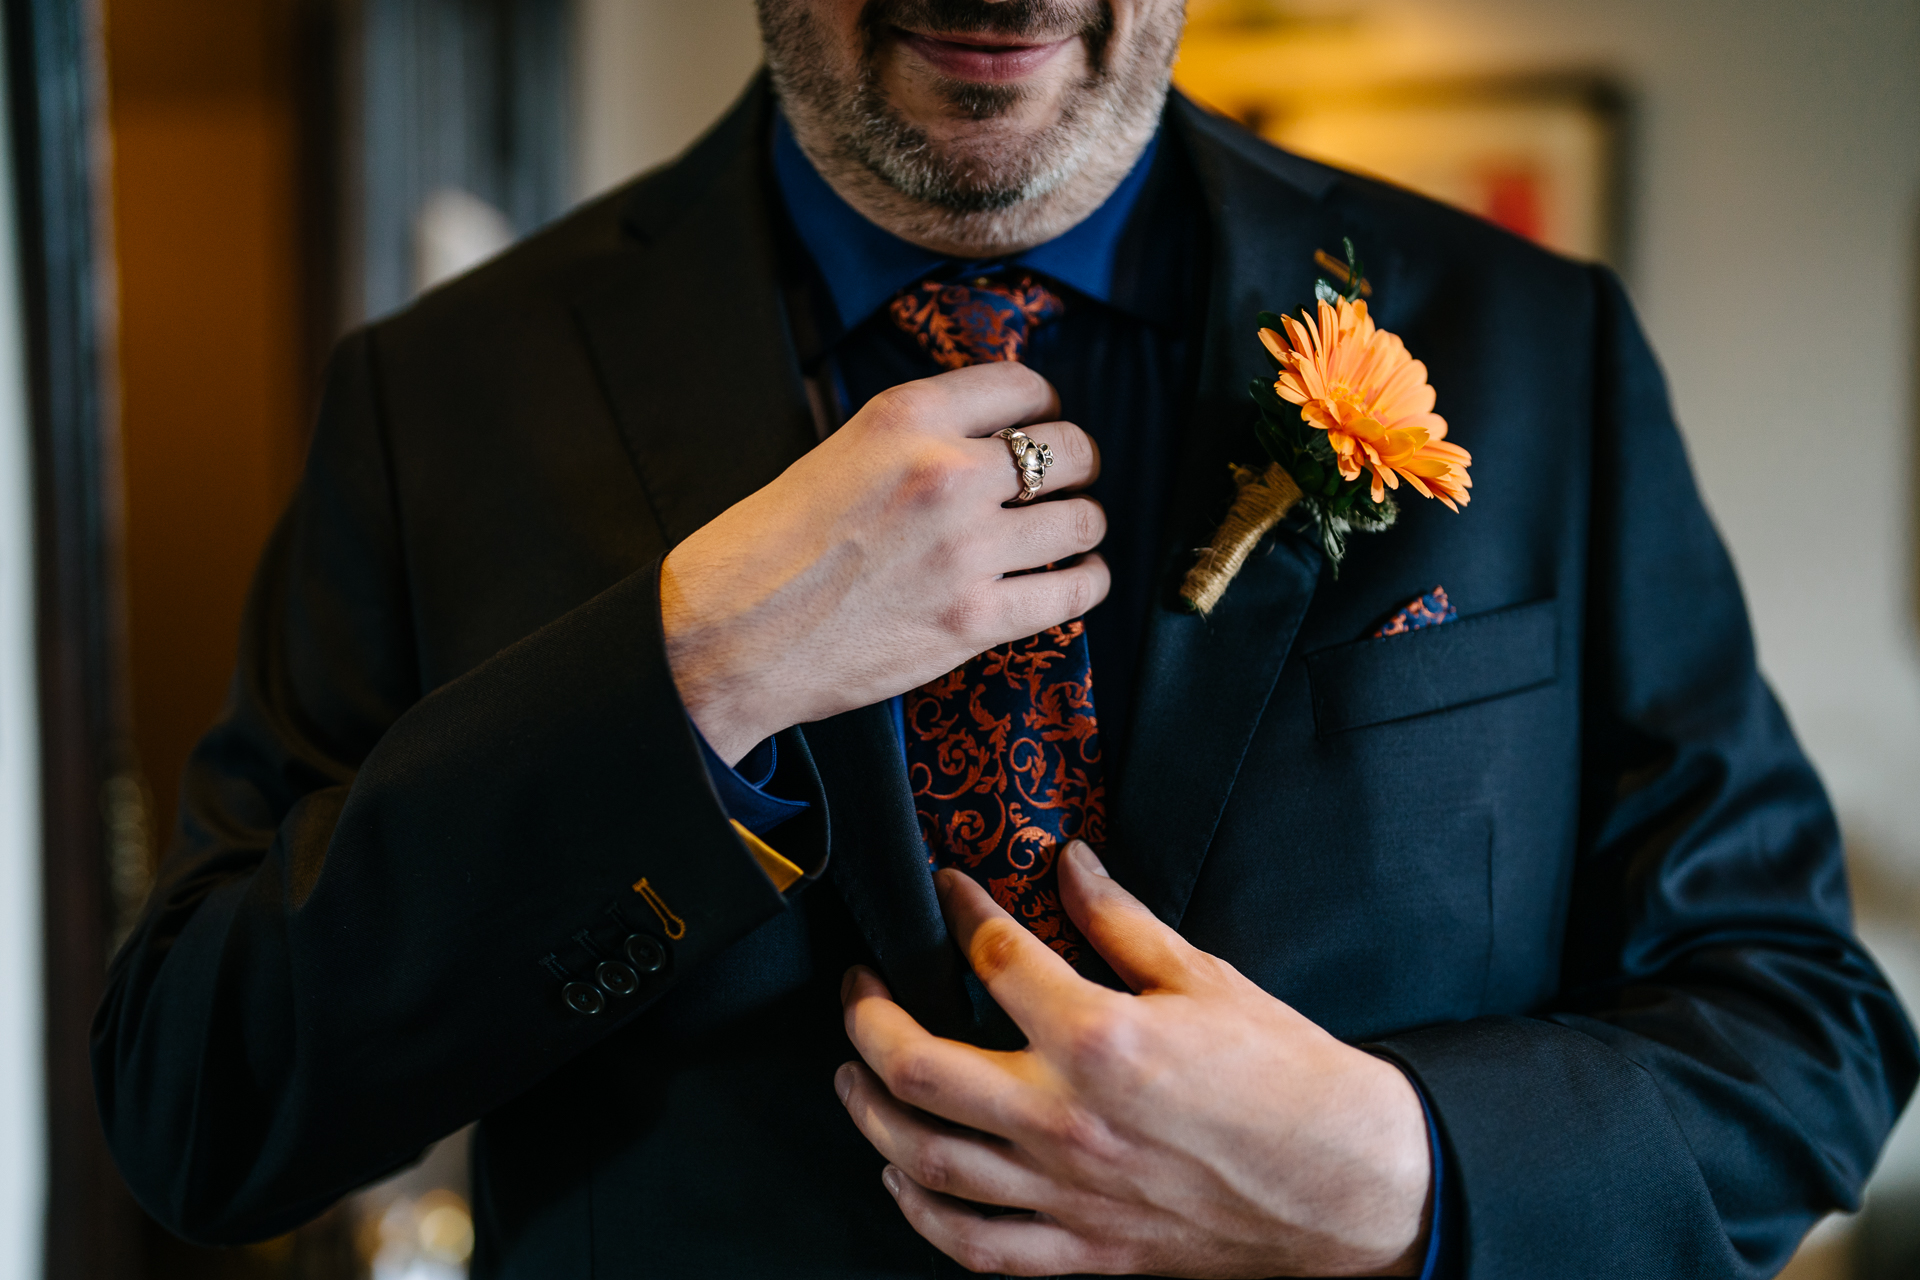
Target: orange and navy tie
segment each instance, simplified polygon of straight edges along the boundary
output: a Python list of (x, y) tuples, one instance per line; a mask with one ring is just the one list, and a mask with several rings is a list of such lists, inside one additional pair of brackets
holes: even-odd
[(923, 350), (944, 369), (951, 370), (983, 362), (1018, 361), (1024, 357), (1030, 330), (1062, 314), (1065, 307), (1058, 296), (1027, 274), (1009, 279), (1002, 274), (975, 275), (955, 282), (925, 281), (897, 295), (890, 305), (890, 315), (900, 327), (915, 338)]
[[(935, 867), (959, 867), (984, 886), (1001, 906), (1072, 963), (1086, 951), (1086, 943), (1063, 910), (1057, 886), (1057, 857), (1066, 840), (1079, 838), (1098, 848), (1104, 840), (1105, 791), (1084, 619), (1075, 619), (1028, 638), (992, 649), (904, 697), (905, 753), (922, 834)], [(961, 282), (924, 282), (895, 297), (889, 314), (936, 362), (948, 370), (986, 361), (1020, 360), (1033, 328), (1062, 314), (1062, 300), (1030, 276), (999, 274), (970, 276)]]

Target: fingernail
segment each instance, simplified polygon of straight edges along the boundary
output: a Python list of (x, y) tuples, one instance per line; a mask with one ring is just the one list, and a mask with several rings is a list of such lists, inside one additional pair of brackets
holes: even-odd
[(1075, 840), (1070, 843), (1068, 852), (1070, 856), (1074, 857), (1086, 871), (1104, 878), (1111, 878), (1109, 873), (1089, 845), (1083, 841)]
[(850, 967), (843, 976), (840, 988), (840, 995), (843, 1005), (849, 1001), (856, 975), (856, 968)]
[(897, 1198), (901, 1194), (902, 1182), (902, 1175), (898, 1169), (890, 1165), (883, 1171), (882, 1178), (883, 1184), (890, 1193)]
[(933, 881), (937, 897), (943, 901), (949, 893), (951, 881), (949, 869), (942, 869), (934, 874)]
[(834, 1079), (834, 1087), (840, 1101), (845, 1105), (849, 1098), (853, 1082), (854, 1070), (851, 1063), (844, 1063), (837, 1069)]

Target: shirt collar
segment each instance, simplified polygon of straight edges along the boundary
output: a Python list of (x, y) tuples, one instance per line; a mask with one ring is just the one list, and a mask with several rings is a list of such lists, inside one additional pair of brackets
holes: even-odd
[[(905, 241), (866, 219), (835, 192), (801, 151), (782, 112), (775, 112), (773, 153), (776, 182), (798, 236), (824, 280), (843, 330), (851, 330), (900, 291), (953, 260)], [(1009, 264), (1029, 268), (1105, 304), (1112, 302), (1116, 260), (1125, 228), (1144, 188), (1160, 141), (1157, 132), (1127, 176), (1097, 210), (1062, 235), (1013, 257)], [(954, 263), (961, 272), (972, 264)]]

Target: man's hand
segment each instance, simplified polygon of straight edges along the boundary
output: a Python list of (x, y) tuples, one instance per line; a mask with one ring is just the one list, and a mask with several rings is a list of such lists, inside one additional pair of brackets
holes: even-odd
[(1007, 445), (992, 433), (1016, 425), (1053, 450), (1046, 495), (1082, 488), (1098, 475), (1098, 450), (1079, 427), (1057, 421), (1058, 398), (1044, 378), (1018, 363), (994, 363), (966, 368), (886, 390), (768, 486), (741, 501), (673, 549), (663, 565), (661, 591), (668, 662), (686, 708), (715, 751), (730, 764), (779, 729), (872, 704), (926, 683), (985, 650), (1075, 618), (1105, 597), (1109, 580), (1105, 562), (1093, 554), (1047, 574), (1005, 575), (1089, 553), (1105, 535), (1105, 513), (1086, 496), (1005, 507), (1020, 487)]
[[(897, 1005), (870, 969), (851, 970), (843, 991), (847, 1031), (865, 1062), (843, 1065), (835, 1084), (859, 1129), (891, 1163), (882, 1177), (916, 1231), (971, 1270), (1031, 1276), (1078, 1272), (1206, 1277), (1417, 1274), (1429, 1229), (1431, 1164), (1422, 1107), (1414, 1088), (1392, 1064), (1342, 1044), (1219, 960), (1191, 946), (1109, 878), (1086, 846), (1075, 842), (1061, 861), (1062, 898), (1076, 924), (1137, 996), (1087, 983), (960, 872), (942, 871), (937, 884), (951, 925), (980, 978), (1030, 1039), (1025, 1050), (1000, 1054), (929, 1036)], [(992, 1215), (982, 1205), (1028, 1211)]]

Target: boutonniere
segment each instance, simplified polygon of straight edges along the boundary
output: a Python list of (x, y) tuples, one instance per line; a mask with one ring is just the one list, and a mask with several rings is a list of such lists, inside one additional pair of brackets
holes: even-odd
[[(1261, 311), (1257, 336), (1276, 367), (1273, 379), (1253, 381), (1249, 390), (1260, 411), (1254, 430), (1271, 462), (1262, 470), (1234, 465), (1236, 497), (1224, 521), (1185, 578), (1180, 594), (1190, 607), (1203, 615), (1211, 611), (1260, 539), (1298, 506), (1309, 517), (1337, 577), (1349, 532), (1377, 532), (1392, 526), (1399, 512), (1392, 495), (1402, 484), (1457, 511), (1469, 502), (1471, 454), (1446, 439), (1447, 423), (1433, 411), (1437, 399), (1424, 364), (1412, 357), (1399, 337), (1375, 326), (1362, 293), (1367, 287), (1350, 239), (1342, 291), (1324, 277), (1316, 285), (1316, 307), (1297, 318)], [(1319, 259), (1337, 269), (1341, 265), (1321, 254)]]

